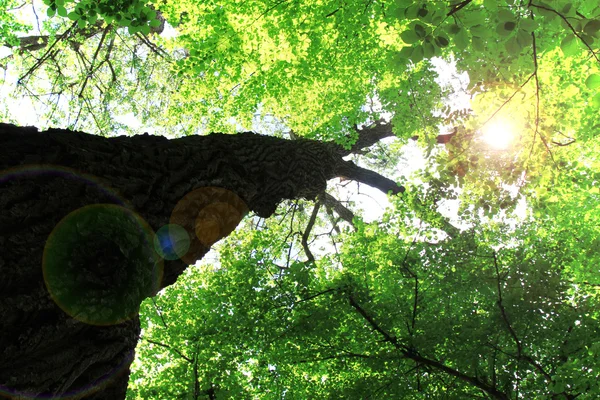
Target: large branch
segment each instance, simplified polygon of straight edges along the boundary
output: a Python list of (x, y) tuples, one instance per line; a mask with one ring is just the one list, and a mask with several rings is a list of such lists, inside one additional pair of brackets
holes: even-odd
[(344, 161), (337, 166), (337, 174), (342, 177), (359, 182), (380, 190), (385, 193), (391, 192), (393, 194), (403, 193), (406, 189), (394, 181), (375, 172), (358, 166), (350, 161)]
[(367, 148), (373, 145), (384, 138), (388, 137), (392, 137), (395, 135), (392, 131), (392, 125), (379, 120), (368, 126), (361, 128), (355, 127), (355, 129), (358, 134), (358, 139), (350, 149), (341, 149), (340, 152), (345, 156), (354, 153), (359, 153), (362, 149)]
[[(130, 365), (140, 330), (137, 310), (142, 299), (161, 287), (172, 284), (188, 265), (203, 256), (214, 241), (229, 234), (248, 209), (263, 217), (269, 217), (283, 199), (314, 198), (326, 189), (327, 180), (344, 175), (387, 191), (401, 192), (395, 182), (343, 160), (338, 145), (301, 139), (292, 141), (252, 134), (193, 136), (173, 140), (147, 135), (107, 138), (57, 129), (39, 132), (35, 129), (0, 124), (0, 170), (5, 171), (0, 180), (0, 332), (0, 386), (29, 397), (56, 397), (94, 387), (97, 391), (96, 399), (123, 399), (128, 374), (114, 375), (114, 368)], [(155, 258), (154, 247), (158, 236), (146, 236), (174, 224), (186, 231), (191, 249), (183, 256)], [(50, 293), (48, 276), (63, 291), (77, 289), (76, 308), (57, 302)], [(223, 221), (208, 218), (210, 210), (224, 210)], [(56, 274), (45, 274), (43, 267), (49, 261), (59, 268)], [(68, 229), (68, 234), (52, 240), (56, 227)], [(125, 320), (110, 318), (126, 309)], [(88, 307), (102, 307), (101, 312), (83, 307)], [(101, 318), (102, 324), (94, 324), (94, 318)]]

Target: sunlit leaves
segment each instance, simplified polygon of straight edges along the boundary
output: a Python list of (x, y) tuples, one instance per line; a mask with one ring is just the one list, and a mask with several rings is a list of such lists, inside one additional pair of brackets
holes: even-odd
[(562, 51), (565, 56), (571, 56), (576, 54), (580, 49), (579, 44), (574, 34), (569, 34), (562, 40), (560, 46)]
[[(542, 398), (568, 390), (585, 392), (578, 398), (597, 398), (597, 378), (582, 365), (598, 368), (597, 349), (586, 342), (597, 336), (598, 214), (600, 76), (598, 68), (599, 11), (595, 2), (535, 1), (410, 2), (406, 3), (311, 1), (291, 3), (216, 1), (165, 1), (156, 6), (178, 32), (170, 38), (143, 38), (162, 23), (146, 3), (56, 1), (47, 5), (54, 22), (66, 17), (49, 35), (56, 38), (76, 22), (74, 37), (56, 44), (57, 53), (43, 72), (37, 71), (38, 88), (56, 81), (52, 92), (69, 94), (73, 114), (52, 111), (52, 124), (71, 123), (79, 111), (99, 131), (112, 131), (121, 126), (110, 116), (129, 113), (163, 132), (183, 134), (222, 130), (256, 129), (257, 121), (275, 121), (269, 133), (327, 139), (349, 147), (356, 138), (356, 126), (383, 116), (391, 121), (398, 140), (371, 153), (371, 162), (394, 167), (384, 172), (399, 176), (406, 143), (425, 157), (426, 168), (403, 177), (409, 189), (401, 199), (391, 199), (396, 208), (374, 224), (356, 221), (356, 233), (330, 226), (327, 217), (320, 216), (321, 236), (335, 241), (313, 264), (307, 264), (297, 237), (306, 225), (306, 211), (268, 222), (232, 238), (231, 246), (223, 248), (221, 267), (192, 270), (156, 300), (163, 318), (150, 301), (144, 305), (143, 338), (171, 346), (182, 354), (141, 340), (139, 363), (132, 377), (132, 391), (140, 398), (184, 398), (197, 380), (203, 391), (219, 386), (223, 398), (469, 398), (483, 395), (465, 381), (417, 365), (380, 333), (392, 332), (400, 343), (488, 383), (493, 381), (511, 397)], [(511, 141), (498, 149), (483, 137), (488, 127), (510, 121)], [(15, 65), (26, 72), (41, 56), (15, 50)], [(550, 381), (526, 358), (518, 356), (519, 347), (508, 325), (522, 342), (522, 351), (554, 374)], [(446, 66), (438, 76), (431, 70), (434, 56), (456, 61), (457, 70)], [(349, 303), (349, 294), (382, 327), (380, 332)], [(447, 142), (437, 142), (440, 124), (452, 128), (456, 135)], [(451, 206), (456, 210), (462, 231), (439, 212)], [(499, 287), (508, 317), (501, 315)], [(460, 81), (458, 74), (466, 70), (469, 80)], [(457, 107), (458, 96), (465, 98), (466, 106)], [(92, 80), (82, 89), (81, 80), (91, 76)], [(79, 92), (94, 105), (81, 102)], [(97, 49), (97, 64), (89, 67)], [(194, 377), (194, 361), (201, 372)]]
[(595, 74), (590, 74), (587, 78), (585, 82), (585, 85), (590, 89), (596, 89), (600, 87), (600, 74), (594, 73)]

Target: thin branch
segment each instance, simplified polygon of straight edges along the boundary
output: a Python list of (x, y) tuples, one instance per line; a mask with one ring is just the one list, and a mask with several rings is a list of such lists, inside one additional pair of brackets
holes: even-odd
[(537, 72), (535, 72), (530, 75), (508, 99), (498, 108), (496, 110), (481, 126), (482, 127), (486, 125), (489, 122), (503, 109), (526, 84), (533, 78), (536, 73)]
[(337, 199), (331, 195), (325, 192), (318, 196), (324, 204), (328, 207), (332, 208), (342, 219), (352, 225), (356, 229), (353, 221), (355, 216), (353, 212), (346, 207)]
[(162, 314), (162, 312), (156, 303), (154, 297), (150, 297), (150, 299), (153, 304), (157, 314), (159, 317), (161, 321), (164, 328), (168, 330), (169, 329), (167, 324)]
[(500, 310), (502, 319), (506, 326), (517, 347), (517, 359), (521, 359), (526, 361), (540, 372), (548, 382), (552, 382), (552, 377), (532, 358), (528, 355), (524, 354), (522, 344), (510, 322), (503, 304), (503, 301), (501, 285), (501, 280), (496, 251), (493, 252), (493, 257), (496, 274), (498, 297), (497, 304)]
[[(536, 86), (536, 113), (535, 130), (534, 139), (532, 145), (532, 151), (533, 149), (533, 143), (535, 143), (535, 137), (539, 134), (540, 138), (551, 158), (554, 165), (557, 166), (556, 162), (546, 140), (543, 135), (539, 133), (540, 111), (540, 87), (538, 75), (537, 49), (535, 32), (531, 32), (532, 40), (533, 55), (534, 69), (535, 82)], [(533, 13), (530, 13), (530, 16), (533, 20)]]
[(414, 298), (412, 316), (412, 320), (411, 324), (412, 328), (412, 332), (414, 332), (416, 323), (416, 320), (418, 309), (419, 285), (419, 282), (418, 277), (415, 273), (414, 280)]
[(313, 210), (308, 223), (302, 236), (301, 242), (309, 263), (314, 263), (315, 259), (309, 247), (308, 242), (309, 237), (316, 220), (321, 203), (320, 201), (317, 201), (314, 206)]
[(328, 18), (336, 14), (341, 8), (341, 7), (331, 12), (324, 16), (326, 17), (323, 18)]
[(517, 347), (517, 354), (520, 359), (522, 352), (522, 345), (510, 323), (503, 304), (503, 301), (501, 285), (501, 280), (497, 258), (495, 250), (493, 253), (493, 257), (496, 274), (497, 287), (498, 299), (497, 304), (500, 310), (502, 318), (505, 324)]
[(451, 10), (447, 13), (447, 17), (451, 16), (455, 14), (463, 8), (472, 2), (472, 0), (465, 0), (461, 2), (451, 6)]
[(178, 350), (169, 345), (146, 338), (143, 338), (146, 342), (165, 348), (175, 353), (189, 363), (193, 364), (194, 360), (191, 359), (183, 354)]
[(291, 364), (296, 364), (311, 363), (330, 360), (334, 359), (357, 358), (367, 359), (371, 357), (363, 354), (354, 353), (350, 352), (345, 352), (345, 353), (326, 356), (320, 357), (316, 357), (308, 359), (304, 359), (291, 362)]
[(10, 8), (6, 10), (7, 12), (14, 11), (15, 11), (22, 8), (23, 7), (27, 4), (27, 2), (23, 2), (21, 5)]
[(374, 330), (378, 332), (384, 337), (385, 341), (391, 343), (397, 349), (401, 350), (405, 347), (399, 343), (397, 338), (389, 333), (377, 324), (373, 318), (361, 307), (355, 299), (353, 295), (348, 296), (350, 304), (369, 324)]
[(149, 39), (144, 35), (143, 35), (138, 32), (134, 35), (154, 53), (161, 58), (167, 60), (171, 59), (170, 58), (168, 53), (156, 45)]
[(198, 370), (198, 365), (199, 343), (199, 339), (196, 343), (196, 347), (194, 355), (193, 369), (194, 381), (194, 400), (198, 399), (200, 395), (200, 386)]
[(22, 76), (18, 79), (18, 83), (20, 83), (27, 77), (40, 67), (47, 59), (51, 57), (52, 51), (56, 44), (61, 41), (69, 35), (77, 23), (76, 20), (69, 28), (54, 41), (46, 51), (42, 57), (36, 61), (32, 67)]
[(575, 36), (584, 44), (592, 55), (592, 57), (596, 59), (596, 61), (600, 62), (597, 54), (584, 39), (583, 39), (565, 16), (552, 8), (547, 7), (539, 4), (535, 4), (531, 3), (530, 6), (552, 12), (560, 17), (570, 29)]
[(83, 93), (88, 82), (94, 72), (94, 65), (101, 48), (108, 32), (112, 27), (112, 25), (108, 25), (104, 30), (98, 45), (94, 53), (88, 69), (88, 71), (83, 82), (78, 96), (81, 97), (83, 96)]
[(368, 322), (370, 326), (384, 337), (385, 341), (393, 344), (395, 348), (399, 350), (405, 357), (424, 365), (432, 367), (438, 370), (460, 379), (482, 390), (495, 399), (502, 400), (509, 400), (509, 397), (504, 393), (472, 376), (467, 375), (449, 367), (435, 360), (429, 359), (420, 355), (415, 349), (404, 346), (394, 337), (377, 324), (375, 320), (360, 306), (351, 294), (349, 296), (350, 303), (355, 310)]

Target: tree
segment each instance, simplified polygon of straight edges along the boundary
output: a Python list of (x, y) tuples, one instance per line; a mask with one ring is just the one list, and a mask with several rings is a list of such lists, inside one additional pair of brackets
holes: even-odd
[[(147, 136), (121, 137), (109, 139), (61, 130), (38, 131), (3, 124), (1, 134), (2, 151), (1, 166), (6, 173), (2, 188), (3, 218), (3, 296), (0, 308), (5, 318), (2, 328), (2, 386), (19, 395), (33, 396), (77, 393), (106, 378), (116, 367), (128, 368), (139, 333), (137, 314), (140, 301), (165, 286), (172, 284), (187, 265), (202, 257), (212, 243), (232, 230), (249, 209), (264, 218), (269, 217), (283, 198), (313, 197), (324, 191), (327, 180), (342, 175), (397, 194), (402, 190), (394, 182), (342, 159), (345, 150), (334, 144), (303, 140), (289, 141), (252, 134), (214, 135), (173, 140)], [(174, 217), (190, 232), (189, 251), (173, 260), (163, 253), (165, 271), (160, 273), (162, 261), (145, 229), (157, 231), (164, 226)], [(97, 398), (123, 398), (128, 376), (124, 374), (98, 394)], [(198, 234), (198, 219), (208, 227), (204, 234)], [(225, 205), (225, 215), (218, 215), (219, 205)], [(219, 222), (215, 236), (211, 221)], [(173, 248), (158, 246), (158, 250)]]
[[(173, 145), (159, 138), (73, 139), (44, 153), (44, 159), (63, 158), (61, 149), (91, 143), (94, 150), (67, 153), (66, 164), (92, 158), (100, 164), (88, 173), (109, 178), (102, 185), (119, 188), (142, 217), (138, 218), (118, 207), (85, 208), (63, 234), (49, 243), (44, 262), (87, 225), (119, 218), (128, 245), (113, 246), (113, 253), (165, 261), (165, 283), (179, 282), (141, 304), (141, 335), (129, 385), (128, 398), (491, 398), (590, 399), (598, 396), (598, 307), (598, 141), (600, 8), (585, 1), (462, 1), (450, 3), (351, 1), (268, 2), (175, 2), (116, 4), (48, 1), (48, 15), (59, 14), (34, 34), (49, 38), (44, 48), (13, 52), (4, 66), (19, 78), (14, 98), (24, 93), (42, 102), (40, 125), (54, 124), (96, 133), (133, 132), (115, 117), (132, 112), (156, 132), (177, 136), (206, 132), (256, 129), (269, 118), (276, 122), (269, 134), (288, 137), (284, 148), (310, 147), (311, 151), (256, 152), (233, 144), (256, 135), (226, 136), (235, 150), (203, 151), (198, 161), (185, 159), (200, 138), (177, 139)], [(178, 180), (174, 197), (150, 204), (142, 182), (158, 182), (139, 171), (120, 179), (126, 169), (102, 164), (101, 149), (108, 149), (111, 163), (134, 162), (139, 148), (180, 147), (185, 160), (174, 162), (158, 153), (150, 170)], [(384, 190), (407, 188), (378, 221), (366, 223), (359, 210), (334, 187), (325, 192), (324, 179), (336, 176), (372, 183)], [(184, 269), (216, 239), (231, 231), (247, 207), (257, 212), (220, 246), (220, 264)], [(223, 229), (203, 211), (201, 229), (183, 224), (187, 204), (204, 206), (210, 197), (219, 200), (207, 210), (229, 210)], [(227, 163), (208, 164), (207, 175), (233, 170), (238, 180), (204, 183), (190, 173), (201, 160), (226, 157)], [(131, 233), (147, 225), (155, 231), (133, 243), (158, 242), (159, 258), (131, 250)], [(156, 290), (153, 267), (138, 280), (146, 283), (127, 309), (135, 316), (139, 301)], [(11, 200), (51, 192), (33, 189), (10, 175)], [(116, 328), (89, 328), (103, 313), (76, 313), (86, 322), (82, 335), (107, 330), (122, 338)], [(15, 49), (33, 34), (19, 35), (12, 19), (2, 33)], [(95, 184), (80, 183), (78, 193), (119, 203)], [(168, 38), (149, 34), (161, 15), (178, 34)], [(236, 161), (247, 156), (276, 158), (254, 171)], [(25, 162), (39, 162), (18, 138), (19, 150), (6, 154), (12, 166), (19, 154), (30, 153)], [(22, 217), (32, 228), (22, 234), (43, 248), (34, 220)], [(128, 323), (128, 350), (137, 338), (135, 318)], [(283, 172), (302, 177), (302, 183), (281, 184)], [(30, 315), (31, 327), (58, 314)], [(348, 155), (368, 170), (340, 161)], [(509, 137), (513, 139), (491, 148), (492, 139)], [(176, 262), (189, 244), (192, 256)], [(62, 216), (83, 204), (65, 205)], [(279, 200), (287, 198), (286, 209), (274, 209)], [(87, 251), (84, 260), (97, 259), (96, 251)], [(77, 343), (103, 343), (98, 336)], [(469, 103), (457, 104), (461, 94), (469, 96)], [(100, 248), (112, 248), (109, 240), (97, 243)], [(49, 233), (60, 218), (44, 225)], [(113, 228), (103, 235), (120, 237)], [(210, 135), (206, 143), (226, 137)], [(316, 196), (315, 203), (297, 199)], [(396, 136), (384, 145), (377, 140)]]

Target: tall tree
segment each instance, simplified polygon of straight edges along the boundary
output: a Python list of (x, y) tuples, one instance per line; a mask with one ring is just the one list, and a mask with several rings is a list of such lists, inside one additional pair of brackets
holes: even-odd
[[(0, 166), (4, 173), (1, 185), (2, 227), (2, 296), (0, 308), (2, 314), (0, 380), (3, 389), (16, 396), (64, 396), (92, 390), (92, 398), (124, 398), (128, 373), (114, 373), (121, 368), (127, 372), (139, 334), (138, 307), (143, 299), (175, 281), (188, 264), (202, 257), (213, 242), (228, 234), (249, 210), (264, 218), (269, 217), (282, 199), (312, 198), (324, 192), (327, 180), (342, 175), (393, 193), (403, 190), (392, 181), (341, 158), (347, 152), (337, 145), (306, 140), (291, 141), (252, 134), (195, 136), (174, 140), (149, 136), (106, 138), (55, 129), (44, 132), (2, 124), (0, 134)], [(186, 232), (188, 250), (170, 258), (175, 243), (183, 239), (168, 222), (177, 221), (179, 230)], [(156, 239), (146, 230), (159, 231), (164, 226), (166, 235)]]
[[(548, 398), (598, 398), (598, 245), (598, 110), (600, 106), (600, 5), (584, 0), (407, 2), (351, 1), (193, 1), (129, 2), (49, 0), (35, 14), (49, 17), (29, 32), (18, 18), (19, 3), (5, 0), (9, 12), (0, 14), (0, 38), (13, 52), (0, 63), (5, 72), (4, 120), (16, 122), (15, 104), (34, 105), (42, 127), (53, 125), (105, 135), (149, 131), (174, 137), (205, 133), (262, 129), (274, 136), (293, 138), (279, 150), (247, 155), (252, 146), (237, 147), (249, 134), (212, 141), (231, 140), (232, 151), (216, 145), (217, 156), (187, 137), (170, 144), (161, 138), (63, 139), (56, 131), (42, 135), (48, 142), (42, 156), (22, 148), (22, 139), (5, 136), (20, 149), (6, 154), (7, 165), (42, 165), (41, 171), (11, 171), (1, 184), (9, 190), (6, 219), (22, 218), (24, 243), (36, 242), (44, 279), (30, 279), (9, 305), (14, 326), (48, 326), (61, 310), (65, 322), (81, 328), (80, 338), (98, 354), (73, 367), (63, 386), (100, 388), (106, 380), (85, 363), (104, 357), (94, 344), (119, 334), (116, 323), (129, 324), (127, 349), (133, 346), (137, 321), (121, 322), (135, 313), (141, 299), (155, 291), (162, 259), (167, 284), (215, 240), (232, 230), (248, 207), (258, 213), (242, 221), (243, 227), (220, 247), (220, 264), (186, 269), (175, 283), (141, 305), (141, 333), (128, 398)], [(370, 224), (351, 198), (340, 197), (349, 179), (375, 183), (386, 192), (396, 184), (341, 160), (349, 157), (407, 187), (401, 201), (393, 197), (388, 212)], [(79, 185), (74, 198), (122, 206), (85, 207), (60, 196), (58, 215), (47, 227), (31, 217), (51, 203), (51, 193), (67, 190), (67, 184)], [(131, 276), (142, 285), (126, 292), (140, 295), (102, 297), (103, 281)], [(55, 313), (28, 314), (21, 304), (31, 304), (27, 288), (36, 283)], [(120, 258), (151, 261), (153, 268), (120, 270), (110, 268)], [(92, 237), (90, 226), (103, 235), (93, 249), (80, 248), (75, 239)], [(214, 177), (231, 170), (233, 180), (200, 181), (192, 172)], [(324, 179), (340, 175), (341, 184), (322, 193)], [(9, 255), (21, 236), (7, 227)], [(97, 368), (116, 372), (123, 354)], [(23, 333), (28, 338), (52, 337), (47, 328)], [(119, 166), (143, 162), (155, 175)], [(82, 281), (93, 295), (85, 297), (71, 289)], [(250, 169), (238, 160), (248, 157), (264, 167)], [(136, 115), (142, 127), (127, 126), (125, 115)], [(71, 169), (47, 171), (57, 158)], [(97, 270), (73, 268), (77, 259)], [(278, 179), (287, 173), (301, 178), (299, 182)], [(187, 146), (203, 148), (197, 160)], [(162, 202), (143, 201), (158, 192)], [(29, 340), (32, 349), (53, 350)], [(160, 193), (164, 185), (180, 197)], [(33, 253), (19, 246), (19, 258)], [(163, 35), (153, 34), (165, 19)], [(113, 249), (100, 259), (97, 249)], [(91, 171), (83, 160), (98, 161)], [(80, 145), (87, 151), (62, 151)], [(315, 203), (296, 198), (317, 196)], [(286, 207), (273, 209), (282, 198)]]

